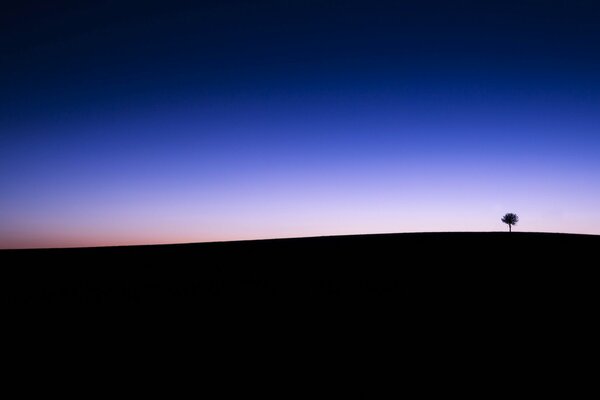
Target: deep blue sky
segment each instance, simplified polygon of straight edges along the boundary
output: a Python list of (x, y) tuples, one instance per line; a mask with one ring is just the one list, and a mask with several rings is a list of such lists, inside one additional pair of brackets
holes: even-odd
[(97, 1), (22, 1), (5, 9), (0, 16), (0, 247), (62, 246), (197, 241), (349, 233), (454, 230), (504, 230), (499, 220), (504, 212), (518, 212), (522, 230), (600, 233), (600, 23), (600, 5), (593, 1), (222, 1)]

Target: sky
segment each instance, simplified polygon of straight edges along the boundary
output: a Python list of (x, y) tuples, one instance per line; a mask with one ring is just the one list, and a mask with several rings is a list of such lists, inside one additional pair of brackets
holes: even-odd
[(0, 248), (63, 247), (192, 242), (371, 233), (445, 231), (507, 231), (500, 219), (507, 211), (517, 213), (521, 220), (514, 230), (600, 234), (600, 5), (595, 1), (432, 1), (292, 1), (25, 1), (3, 8), (0, 24)]

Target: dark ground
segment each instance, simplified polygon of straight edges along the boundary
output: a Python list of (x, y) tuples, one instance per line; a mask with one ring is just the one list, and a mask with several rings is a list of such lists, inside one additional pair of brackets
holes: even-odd
[[(380, 384), (354, 386), (373, 370), (377, 378), (405, 394), (410, 386), (421, 394), (534, 394), (540, 391), (573, 395), (593, 373), (585, 365), (595, 360), (590, 350), (596, 336), (597, 296), (597, 254), (600, 247), (600, 236), (514, 233), (439, 233), (372, 235), (199, 244), (73, 249), (0, 251), (4, 333), (14, 334), (3, 340), (6, 348), (17, 351), (16, 364), (39, 368), (42, 376), (57, 368), (56, 360), (68, 360), (70, 369), (60, 371), (97, 388), (123, 382), (155, 391), (147, 378), (132, 382), (133, 370), (160, 379), (173, 368), (180, 379), (227, 380), (218, 387), (226, 398), (228, 393), (261, 393), (268, 388), (278, 396), (303, 389), (312, 396), (315, 382), (326, 382), (332, 396), (375, 393)], [(275, 390), (280, 379), (286, 384), (283, 393)], [(101, 372), (87, 374), (90, 364)], [(168, 385), (165, 392), (173, 395), (174, 386)]]
[(595, 276), (597, 254), (600, 249), (600, 236), (583, 235), (519, 233), (424, 233), (351, 236), (193, 244), (71, 249), (18, 250), (0, 251), (2, 295), (10, 307), (112, 309), (134, 308), (171, 311), (203, 308), (207, 310), (230, 309), (238, 310), (259, 305), (261, 310), (280, 307), (303, 307), (315, 302), (355, 307), (369, 306), (413, 312), (442, 310), (456, 306), (458, 311), (485, 312), (510, 309), (524, 316), (529, 308), (544, 312), (551, 304), (559, 308), (587, 301)]

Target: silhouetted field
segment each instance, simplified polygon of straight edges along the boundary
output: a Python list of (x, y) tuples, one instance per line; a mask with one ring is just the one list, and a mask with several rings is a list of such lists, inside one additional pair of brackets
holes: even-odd
[(522, 302), (523, 306), (534, 306), (537, 301), (569, 301), (588, 295), (586, 291), (596, 267), (594, 260), (600, 247), (600, 236), (584, 235), (518, 233), (424, 233), (420, 234), (390, 234), (171, 245), (68, 249), (14, 250), (0, 251), (2, 295), (10, 305), (35, 304), (41, 307), (57, 305), (65, 307), (82, 306), (123, 305), (192, 306), (209, 302), (221, 304), (240, 303), (241, 307), (253, 301), (299, 303), (322, 299), (357, 303), (382, 300), (403, 305), (410, 304), (420, 307), (433, 304), (443, 307), (460, 304), (468, 306), (494, 306)]
[[(393, 381), (402, 376), (402, 391), (410, 384), (417, 385), (419, 393), (453, 390), (479, 391), (478, 387), (509, 394), (526, 386), (537, 392), (540, 387), (552, 388), (553, 392), (570, 393), (579, 386), (569, 383), (591, 374), (584, 368), (572, 369), (580, 364), (579, 355), (585, 355), (594, 336), (596, 293), (596, 254), (600, 246), (600, 236), (518, 233), (428, 233), (351, 236), (197, 244), (102, 248), (0, 251), (2, 293), (6, 308), (19, 318), (4, 319), (14, 349), (33, 349), (37, 355), (51, 353), (47, 360), (64, 359), (67, 348), (75, 365), (97, 365), (101, 359), (113, 368), (129, 368), (114, 361), (132, 353), (138, 369), (153, 369), (157, 358), (172, 359), (163, 366), (184, 365), (179, 357), (209, 366), (215, 379), (235, 366), (243, 377), (252, 371), (269, 376), (281, 365), (307, 365), (322, 372), (330, 382), (330, 362), (347, 372), (368, 371), (374, 366)], [(552, 374), (560, 376), (563, 388), (547, 382)], [(247, 386), (226, 385), (218, 390), (247, 390)], [(335, 387), (353, 392), (353, 385), (346, 381)], [(262, 370), (259, 366), (265, 359), (272, 369)], [(573, 381), (564, 378), (575, 374)]]

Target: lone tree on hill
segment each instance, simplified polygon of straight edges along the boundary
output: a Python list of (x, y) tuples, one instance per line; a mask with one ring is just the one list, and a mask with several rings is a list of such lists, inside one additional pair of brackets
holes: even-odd
[(516, 225), (519, 220), (518, 216), (516, 214), (512, 213), (507, 213), (502, 217), (501, 221), (505, 223), (509, 226), (509, 232), (512, 232), (512, 228), (511, 230), (512, 225)]

